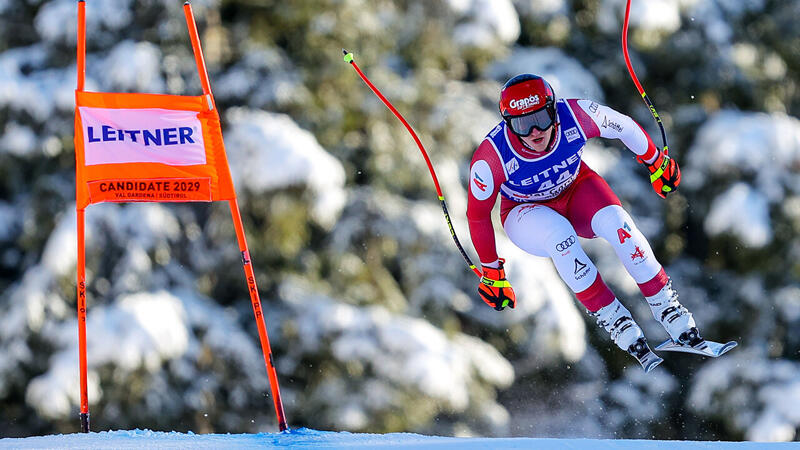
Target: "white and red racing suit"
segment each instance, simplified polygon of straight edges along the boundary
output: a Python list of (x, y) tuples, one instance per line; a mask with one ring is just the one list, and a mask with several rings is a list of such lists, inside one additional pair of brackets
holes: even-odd
[(563, 280), (590, 311), (595, 311), (611, 303), (615, 298), (580, 245), (576, 237), (591, 238), (600, 236), (609, 242), (645, 296), (655, 295), (667, 282), (668, 278), (646, 240), (607, 183), (581, 159), (585, 143), (595, 137), (618, 139), (643, 161), (650, 162), (658, 156), (658, 150), (646, 132), (631, 118), (590, 100), (567, 99), (557, 101), (556, 108), (558, 119), (552, 144), (546, 152), (535, 152), (529, 149), (501, 122), (486, 136), (473, 155), (470, 172), (467, 214), (472, 241), (482, 265), (495, 266), (498, 259), (491, 215), (497, 196), (501, 195), (501, 221), (508, 236), (517, 246), (531, 254), (550, 257)]

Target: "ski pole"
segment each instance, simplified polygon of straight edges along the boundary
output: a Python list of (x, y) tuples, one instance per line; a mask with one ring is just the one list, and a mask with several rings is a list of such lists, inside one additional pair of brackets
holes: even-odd
[(382, 93), (377, 88), (360, 69), (354, 60), (353, 54), (343, 49), (344, 61), (350, 64), (356, 71), (360, 77), (372, 91), (402, 123), (411, 135), (423, 156), (428, 167), (431, 176), (451, 235), (458, 249), (470, 268), (478, 277), (483, 276), (481, 272), (473, 263), (462, 246), (457, 236), (448, 212), (445, 200), (442, 192), (434, 169), (427, 153), (422, 143), (417, 135), (405, 119)]
[(637, 89), (658, 125), (660, 129), (663, 145), (663, 150), (665, 154), (668, 154), (668, 147), (666, 133), (662, 121), (653, 104), (645, 92), (636, 75), (631, 63), (628, 51), (627, 39), (631, 0), (627, 0), (623, 26), (622, 42), (622, 46), (627, 69)]

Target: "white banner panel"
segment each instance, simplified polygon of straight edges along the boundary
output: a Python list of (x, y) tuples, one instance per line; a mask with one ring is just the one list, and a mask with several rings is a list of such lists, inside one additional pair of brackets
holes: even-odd
[(206, 156), (201, 124), (196, 111), (183, 111), (154, 108), (138, 109), (128, 109), (79, 107), (82, 125), (85, 149), (85, 165), (132, 163), (159, 163), (175, 166), (202, 165), (206, 163)]

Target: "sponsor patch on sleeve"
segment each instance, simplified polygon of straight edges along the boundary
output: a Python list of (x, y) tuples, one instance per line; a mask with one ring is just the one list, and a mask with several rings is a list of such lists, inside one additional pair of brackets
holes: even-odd
[(483, 160), (479, 160), (472, 166), (470, 174), (470, 192), (477, 200), (487, 200), (494, 192), (494, 183), (491, 170), (487, 162)]

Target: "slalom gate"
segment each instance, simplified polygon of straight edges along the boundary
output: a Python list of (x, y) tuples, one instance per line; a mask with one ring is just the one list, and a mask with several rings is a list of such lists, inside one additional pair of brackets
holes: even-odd
[(242, 221), (224, 147), (219, 116), (212, 93), (191, 5), (186, 1), (183, 7), (203, 94), (199, 96), (184, 96), (155, 94), (88, 92), (84, 90), (86, 53), (85, 0), (78, 0), (77, 79), (75, 118), (76, 194), (77, 230), (77, 305), (79, 340), (81, 432), (89, 432), (89, 415), (87, 383), (85, 240), (85, 209), (91, 204), (103, 202), (197, 202), (228, 201), (236, 234), (280, 430), (287, 430), (287, 425), (254, 272), (247, 245)]

